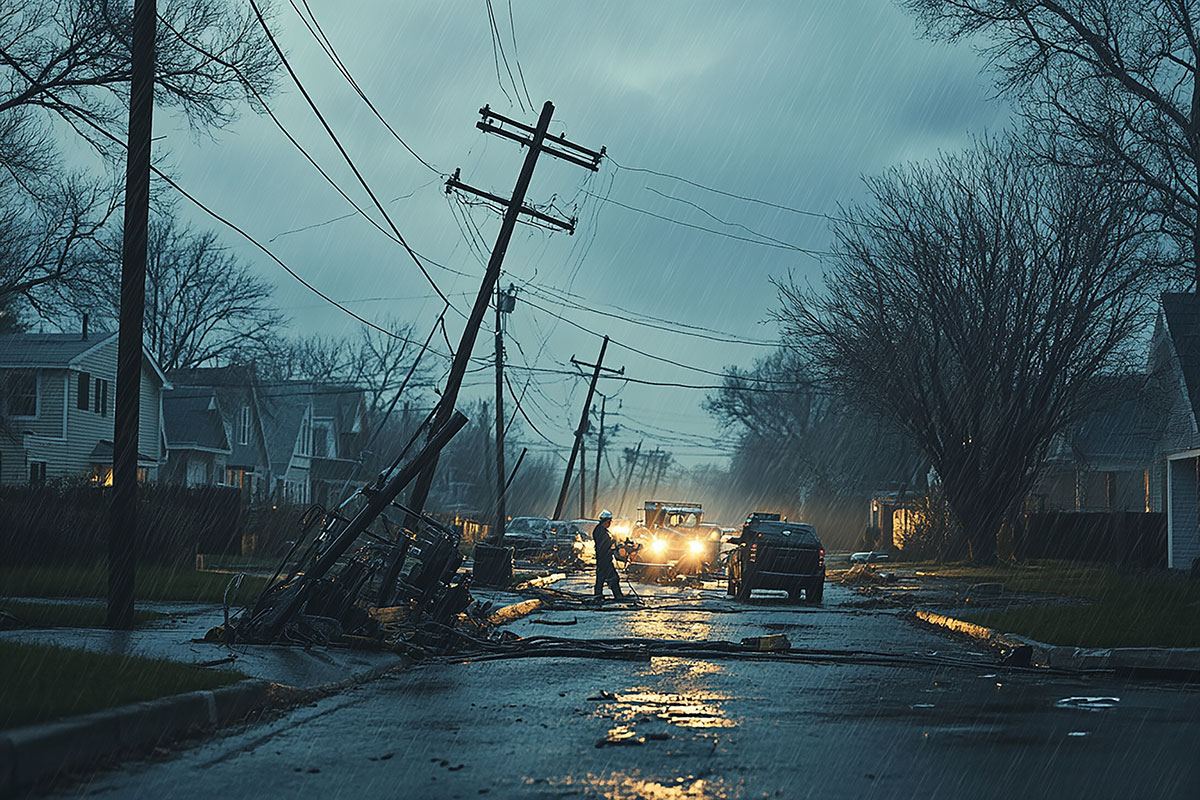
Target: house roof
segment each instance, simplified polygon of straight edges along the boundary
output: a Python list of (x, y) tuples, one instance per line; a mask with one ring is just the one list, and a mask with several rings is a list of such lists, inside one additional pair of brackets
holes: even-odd
[(1189, 401), (1194, 415), (1200, 403), (1200, 297), (1192, 293), (1164, 293), (1161, 300), (1162, 304), (1163, 320), (1181, 371)]
[(246, 367), (221, 367), (173, 370), (170, 377), (175, 384), (177, 392), (206, 393), (214, 394), (217, 399), (217, 405), (222, 418), (230, 453), (228, 459), (230, 465), (245, 467), (268, 467), (259, 445), (258, 436), (252, 434), (246, 444), (240, 444), (239, 429), (241, 409), (246, 406), (252, 409), (252, 426), (258, 430), (257, 402), (254, 396), (252, 375)]
[[(30, 369), (39, 368), (69, 368), (75, 366), (79, 359), (96, 349), (116, 339), (119, 333), (98, 331), (85, 339), (78, 333), (28, 333), (0, 335), (0, 368)], [(172, 387), (155, 360), (143, 346), (143, 356), (167, 389)]]
[(1156, 444), (1158, 413), (1151, 413), (1155, 402), (1155, 395), (1146, 375), (1134, 375), (1106, 378), (1101, 402), (1095, 410), (1079, 421), (1072, 433), (1071, 444), (1077, 458), (1096, 464), (1120, 462), (1147, 463), (1152, 459)]
[(196, 449), (216, 452), (229, 453), (231, 449), (221, 415), (219, 405), (211, 389), (197, 391), (192, 387), (183, 387), (164, 396), (164, 421), (168, 450)]
[(311, 396), (306, 390), (308, 384), (291, 386), (289, 392), (274, 392), (260, 394), (260, 404), (266, 448), (272, 472), (277, 475), (282, 475), (286, 472), (296, 446), (302, 422), (310, 406)]

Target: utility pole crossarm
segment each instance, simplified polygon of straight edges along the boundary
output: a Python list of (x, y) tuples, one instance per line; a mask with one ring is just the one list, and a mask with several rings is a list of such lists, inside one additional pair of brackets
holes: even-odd
[[(473, 194), (503, 206), (507, 206), (509, 201), (497, 195), (468, 185), (459, 180), (460, 170), (456, 169), (454, 175), (446, 181), (446, 192), (456, 189)], [(574, 234), (576, 219), (564, 220), (545, 214), (527, 205), (523, 204), (519, 212), (560, 228), (571, 234)]]
[[(578, 361), (573, 355), (569, 361), (578, 368), (596, 369), (598, 365), (585, 362)], [(625, 369), (624, 365), (618, 369), (601, 366), (598, 368), (604, 372), (610, 373), (616, 375), (624, 375)]]

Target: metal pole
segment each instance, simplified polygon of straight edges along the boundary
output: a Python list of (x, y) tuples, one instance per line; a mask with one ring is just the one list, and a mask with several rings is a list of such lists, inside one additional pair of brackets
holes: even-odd
[(585, 508), (586, 504), (586, 441), (580, 441), (580, 479), (579, 484), (580, 498), (580, 518), (586, 518)]
[(113, 440), (113, 490), (110, 512), (107, 626), (116, 629), (131, 629), (134, 623), (134, 588), (136, 564), (138, 449), (149, 204), (155, 56), (156, 0), (135, 0), (133, 17), (131, 82), (118, 341)]

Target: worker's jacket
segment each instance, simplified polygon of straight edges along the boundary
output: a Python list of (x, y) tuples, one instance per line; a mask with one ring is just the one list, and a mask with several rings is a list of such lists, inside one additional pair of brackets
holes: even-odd
[(611, 536), (607, 529), (607, 526), (602, 523), (598, 523), (594, 528), (592, 534), (595, 547), (595, 556), (598, 564), (604, 561), (611, 562), (613, 553), (613, 541)]

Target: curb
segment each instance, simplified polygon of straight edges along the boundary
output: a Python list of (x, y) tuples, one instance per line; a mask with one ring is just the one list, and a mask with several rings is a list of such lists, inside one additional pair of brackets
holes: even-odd
[(966, 621), (919, 609), (915, 614), (916, 618), (931, 625), (962, 633), (1009, 652), (1022, 647), (1029, 647), (1031, 664), (1042, 667), (1083, 671), (1096, 670), (1143, 674), (1162, 677), (1179, 676), (1200, 677), (1200, 648), (1164, 648), (1142, 647), (1118, 648), (1087, 648), (1051, 645), (1011, 633), (1004, 633)]
[(206, 727), (227, 725), (266, 705), (275, 683), (251, 679), (213, 690), (202, 690), (136, 703), (52, 722), (31, 725), (0, 732), (0, 795), (6, 795), (48, 776), (96, 761), (120, 750), (145, 747)]
[(0, 731), (0, 797), (5, 797), (44, 778), (75, 768), (87, 766), (122, 750), (143, 749), (200, 730), (227, 726), (257, 711), (309, 702), (376, 679), (412, 662), (404, 656), (394, 661), (377, 665), (360, 674), (338, 681), (307, 688), (300, 688), (258, 679), (248, 679), (218, 689), (195, 691), (117, 707), (55, 721)]

